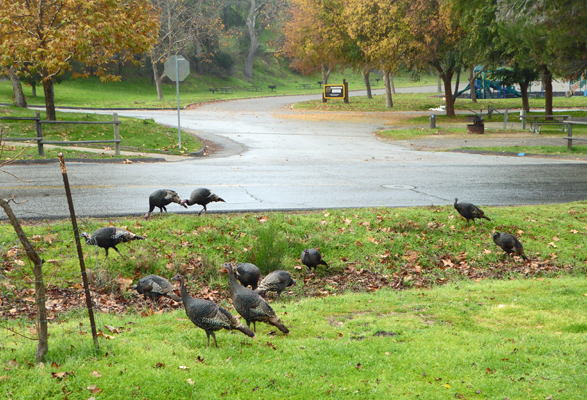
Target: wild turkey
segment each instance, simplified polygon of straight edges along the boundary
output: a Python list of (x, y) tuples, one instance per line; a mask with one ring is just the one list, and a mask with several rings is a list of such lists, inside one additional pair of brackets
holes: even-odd
[(200, 215), (203, 211), (207, 212), (206, 205), (212, 202), (225, 202), (224, 200), (215, 194), (212, 193), (209, 189), (203, 188), (199, 188), (194, 190), (191, 194), (190, 199), (183, 200), (181, 204), (184, 205), (186, 204), (190, 206), (196, 204), (203, 206), (203, 209), (197, 214)]
[(328, 264), (323, 260), (321, 255), (318, 250), (314, 249), (304, 249), (301, 255), (301, 259), (302, 263), (308, 267), (311, 273), (313, 267), (315, 271), (317, 266), (318, 265), (325, 265), (328, 269)]
[(238, 319), (225, 309), (210, 301), (191, 297), (188, 293), (182, 276), (178, 274), (172, 279), (180, 281), (180, 286), (181, 298), (183, 302), (186, 314), (195, 325), (205, 331), (207, 336), (207, 347), (209, 347), (210, 339), (210, 335), (214, 340), (215, 347), (218, 347), (214, 331), (223, 329), (230, 330), (238, 330), (250, 337), (255, 337), (255, 334), (247, 327), (242, 324)]
[(170, 298), (178, 302), (182, 301), (182, 299), (174, 293), (173, 285), (163, 277), (156, 275), (149, 275), (140, 279), (137, 284), (131, 288), (135, 290), (140, 294), (142, 294), (146, 300), (148, 297), (154, 300), (162, 296)]
[(146, 240), (144, 238), (121, 228), (113, 227), (103, 227), (95, 231), (91, 236), (84, 231), (80, 236), (85, 238), (87, 245), (96, 245), (105, 249), (106, 255), (104, 261), (107, 259), (109, 248), (113, 248), (119, 255), (122, 255), (116, 246), (121, 243), (137, 240)]
[(248, 327), (252, 321), (255, 328), (252, 330), (256, 332), (256, 321), (265, 322), (276, 327), (285, 334), (289, 334), (289, 330), (276, 315), (274, 311), (268, 303), (260, 296), (252, 290), (244, 287), (238, 283), (236, 278), (233, 272), (231, 264), (224, 264), (229, 274), (229, 285), (234, 307), (237, 311), (245, 320)]
[(250, 285), (253, 290), (257, 288), (260, 275), (260, 271), (258, 267), (251, 263), (240, 263), (236, 265), (235, 274), (240, 283), (245, 287)]
[(467, 226), (469, 226), (469, 221), (477, 218), (481, 219), (482, 218), (491, 221), (488, 217), (486, 217), (483, 211), (479, 208), (473, 204), (464, 202), (458, 203), (458, 198), (455, 198), (454, 207), (458, 212), (462, 216), (467, 220)]
[(173, 202), (179, 204), (187, 209), (187, 205), (183, 204), (177, 192), (167, 189), (161, 189), (152, 193), (149, 197), (149, 212), (145, 215), (145, 219), (148, 220), (155, 207), (160, 208), (160, 214), (161, 216), (164, 209), (167, 215), (167, 210), (165, 206)]
[(263, 278), (255, 292), (263, 296), (267, 291), (273, 291), (277, 292), (277, 298), (280, 299), (280, 294), (288, 287), (295, 285), (296, 281), (292, 278), (289, 272), (282, 270), (277, 270), (270, 273)]
[(528, 259), (524, 253), (523, 247), (520, 241), (514, 236), (510, 234), (506, 233), (495, 232), (492, 236), (495, 244), (502, 248), (509, 257), (511, 257), (511, 254), (514, 253), (522, 257), (526, 262)]

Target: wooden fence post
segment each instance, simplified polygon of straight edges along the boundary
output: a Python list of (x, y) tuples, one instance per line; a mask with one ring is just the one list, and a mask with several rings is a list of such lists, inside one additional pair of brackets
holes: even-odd
[(40, 112), (36, 112), (35, 114), (36, 132), (36, 137), (40, 140), (37, 140), (38, 150), (38, 155), (40, 156), (44, 156), (44, 148), (42, 138), (42, 131), (40, 119)]
[(503, 130), (507, 130), (508, 114), (508, 110), (506, 107), (504, 114)]
[[(114, 137), (115, 141), (120, 139), (119, 130), (119, 126), (118, 117), (117, 113), (113, 113), (114, 125)], [(120, 156), (120, 142), (116, 141), (118, 142), (115, 142), (115, 154), (116, 156)]]

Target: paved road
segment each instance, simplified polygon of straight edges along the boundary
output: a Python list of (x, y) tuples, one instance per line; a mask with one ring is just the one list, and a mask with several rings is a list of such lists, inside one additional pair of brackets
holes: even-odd
[[(182, 112), (182, 126), (222, 146), (213, 156), (176, 162), (119, 164), (69, 163), (67, 167), (77, 215), (85, 217), (107, 217), (144, 214), (148, 208), (148, 195), (158, 188), (173, 188), (186, 198), (194, 187), (207, 187), (228, 201), (209, 205), (210, 211), (301, 210), (321, 208), (422, 206), (452, 204), (454, 197), (484, 205), (506, 205), (568, 202), (587, 199), (587, 163), (581, 161), (418, 151), (379, 140), (371, 134), (386, 123), (386, 117), (380, 113), (366, 115), (331, 115), (327, 118), (321, 113), (302, 113), (291, 109), (291, 104), (316, 96), (266, 98), (215, 103)], [(15, 195), (20, 204), (13, 207), (19, 218), (49, 218), (69, 216), (59, 164), (44, 165), (13, 165), (4, 169), (26, 181), (19, 181), (6, 174), (0, 174), (0, 195), (5, 198)], [(142, 118), (152, 118), (162, 124), (176, 125), (176, 112), (136, 112), (120, 112), (120, 114)], [(170, 212), (185, 212), (178, 206), (170, 205)], [(200, 211), (196, 205), (190, 212)]]

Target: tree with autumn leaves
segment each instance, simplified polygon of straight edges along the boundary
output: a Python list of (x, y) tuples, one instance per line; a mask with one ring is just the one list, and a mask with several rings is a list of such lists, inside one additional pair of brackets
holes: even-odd
[(110, 62), (122, 60), (132, 60), (133, 55), (147, 53), (156, 41), (160, 22), (149, 1), (138, 0), (5, 0), (0, 2), (0, 67), (9, 68), (13, 66), (23, 75), (39, 74), (42, 78), (45, 96), (47, 120), (55, 120), (55, 110), (53, 86), (54, 79), (69, 70), (73, 61), (78, 61), (94, 71), (102, 80), (117, 79), (108, 72), (107, 66)]

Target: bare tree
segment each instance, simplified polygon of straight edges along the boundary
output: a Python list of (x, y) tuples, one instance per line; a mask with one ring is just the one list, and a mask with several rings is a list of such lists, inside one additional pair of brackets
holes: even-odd
[[(11, 209), (10, 204), (15, 199), (6, 199), (0, 198), (0, 205), (4, 210), (24, 249), (28, 258), (30, 259), (34, 266), (33, 270), (35, 286), (35, 300), (37, 307), (37, 321), (38, 343), (35, 358), (36, 362), (43, 362), (48, 350), (48, 341), (47, 318), (45, 299), (45, 289), (43, 281), (42, 267), (43, 261), (29, 241), (18, 220)], [(0, 162), (0, 172), (7, 173), (19, 180), (17, 177), (2, 168), (7, 165), (18, 157), (22, 151), (16, 157), (12, 157), (10, 161), (6, 161)], [(4, 135), (4, 131), (0, 129), (0, 160), (5, 147)]]
[(259, 37), (264, 30), (279, 17), (279, 14), (284, 4), (282, 0), (269, 0), (265, 1), (249, 0), (241, 0), (248, 4), (248, 10), (246, 20), (246, 24), (250, 40), (249, 48), (246, 55), (244, 66), (244, 74), (247, 79), (252, 79), (253, 75), (253, 65), (256, 54), (260, 47)]
[(159, 12), (161, 26), (157, 43), (151, 50), (151, 59), (158, 100), (163, 100), (162, 83), (165, 76), (164, 72), (159, 71), (159, 65), (163, 63), (172, 55), (178, 54), (189, 44), (190, 38), (190, 32), (191, 14), (184, 1), (178, 0), (153, 0), (152, 4)]

